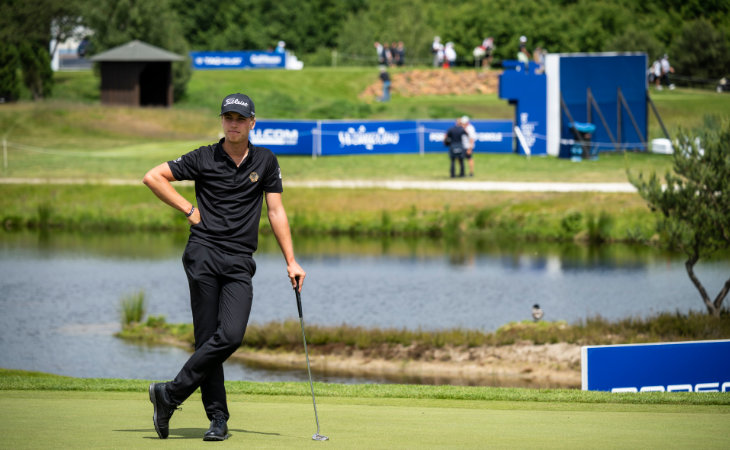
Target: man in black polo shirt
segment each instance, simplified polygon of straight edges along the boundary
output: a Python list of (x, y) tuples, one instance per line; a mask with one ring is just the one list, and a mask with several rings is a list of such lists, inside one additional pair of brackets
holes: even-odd
[(449, 147), (450, 165), (450, 174), (451, 178), (456, 177), (455, 170), (455, 161), (458, 160), (460, 167), (460, 172), (459, 177), (465, 177), (464, 166), (464, 156), (465, 152), (463, 138), (468, 135), (458, 119), (455, 124), (447, 130), (444, 140), (444, 144)]
[[(185, 214), (190, 225), (190, 236), (182, 258), (189, 285), (195, 337), (195, 351), (172, 382), (150, 384), (149, 395), (154, 407), (153, 423), (160, 438), (165, 439), (169, 433), (169, 421), (175, 409), (199, 387), (207, 416), (212, 423), (203, 440), (225, 440), (228, 436), (227, 420), (229, 416), (224, 385), (223, 363), (242, 343), (252, 303), (252, 281), (256, 268), (252, 255), (257, 249), (259, 223), (264, 197), (267, 203), (268, 219), (286, 261), (288, 276), (293, 286), (301, 289), (306, 273), (295, 260), (287, 216), (283, 206), (281, 172), (275, 155), (268, 149), (251, 145), (248, 132), (255, 127), (255, 111), (253, 101), (244, 94), (230, 94), (222, 101), (220, 116), (225, 137), (216, 144), (205, 146), (151, 169), (142, 181), (164, 202)], [(177, 180), (195, 180), (197, 207), (180, 195), (170, 183)]]

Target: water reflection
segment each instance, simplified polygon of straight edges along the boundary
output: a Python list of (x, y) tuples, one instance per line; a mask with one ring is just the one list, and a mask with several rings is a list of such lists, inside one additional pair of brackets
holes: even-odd
[[(486, 254), (499, 259), (509, 268), (530, 268), (534, 270), (554, 270), (557, 263), (562, 270), (580, 270), (620, 268), (640, 269), (647, 265), (662, 262), (668, 264), (682, 259), (682, 255), (665, 252), (645, 246), (615, 244), (599, 246), (591, 246), (572, 243), (548, 243), (518, 242), (506, 240), (499, 241), (482, 238), (471, 241), (465, 240), (438, 240), (426, 238), (356, 238), (344, 236), (327, 237), (297, 236), (295, 241), (297, 254), (310, 258), (386, 257), (404, 260), (421, 260), (447, 257), (449, 265), (473, 267), (478, 256)], [(116, 259), (157, 260), (180, 256), (187, 240), (187, 234), (167, 232), (151, 233), (147, 232), (115, 233), (0, 231), (0, 250), (32, 249), (40, 254), (51, 255), (57, 254), (98, 256)], [(279, 254), (279, 248), (271, 235), (261, 235), (258, 254)], [(720, 255), (719, 260), (727, 260), (730, 255)]]

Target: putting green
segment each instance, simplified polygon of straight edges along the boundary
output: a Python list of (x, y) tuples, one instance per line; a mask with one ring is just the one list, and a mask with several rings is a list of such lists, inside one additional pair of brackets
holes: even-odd
[[(318, 409), (322, 433), (330, 437), (330, 442), (313, 442), (310, 437), (316, 430), (310, 397), (233, 394), (229, 396), (231, 438), (218, 446), (264, 448), (321, 447), (344, 448), (488, 448), (492, 447), (525, 448), (730, 448), (730, 405), (660, 405), (552, 402), (358, 398), (326, 397), (318, 398)], [(2, 448), (183, 448), (211, 447), (201, 439), (208, 425), (198, 394), (193, 395), (172, 418), (169, 440), (158, 440), (152, 424), (152, 407), (146, 392), (9, 391), (0, 391), (0, 432)]]

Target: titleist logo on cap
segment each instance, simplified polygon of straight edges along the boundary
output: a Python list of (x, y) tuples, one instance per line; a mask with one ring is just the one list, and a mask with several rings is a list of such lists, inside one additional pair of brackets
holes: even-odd
[(245, 102), (237, 99), (235, 98), (227, 98), (225, 101), (224, 106), (226, 106), (232, 104), (236, 104), (248, 107), (248, 103)]
[(251, 98), (246, 95), (239, 93), (231, 94), (224, 98), (221, 104), (221, 115), (230, 112), (234, 112), (242, 115), (245, 117), (254, 117), (255, 111), (254, 103)]

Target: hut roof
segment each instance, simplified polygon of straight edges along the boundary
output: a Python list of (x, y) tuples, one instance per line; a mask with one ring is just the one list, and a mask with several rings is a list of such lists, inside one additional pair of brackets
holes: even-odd
[(134, 40), (122, 45), (108, 50), (92, 57), (91, 60), (96, 62), (143, 61), (153, 61), (157, 62), (164, 61), (181, 61), (185, 58), (179, 55), (151, 45), (138, 40)]

